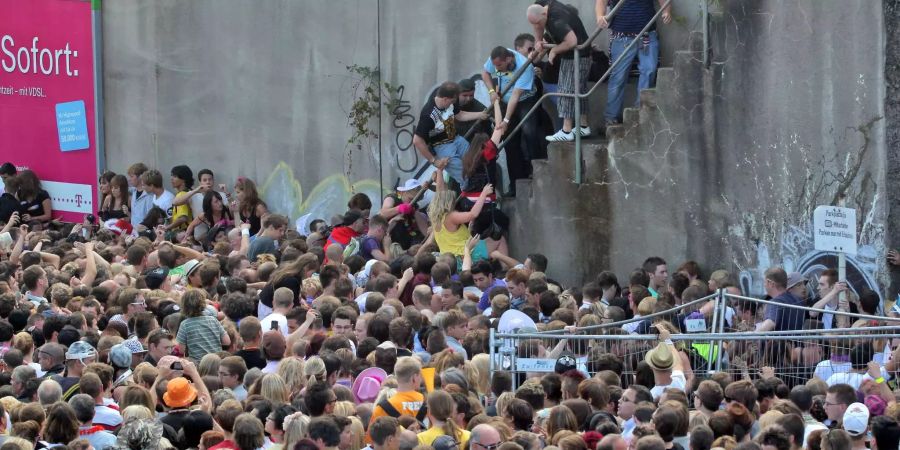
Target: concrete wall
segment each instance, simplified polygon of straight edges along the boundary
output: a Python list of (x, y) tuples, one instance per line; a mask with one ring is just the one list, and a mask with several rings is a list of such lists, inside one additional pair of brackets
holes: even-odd
[[(587, 259), (577, 272), (590, 274), (609, 267), (623, 276), (653, 253), (670, 261), (670, 272), (684, 259), (697, 259), (708, 271), (724, 267), (738, 274), (746, 292), (761, 293), (762, 271), (775, 264), (813, 276), (824, 268), (836, 266), (834, 255), (814, 251), (810, 223), (815, 205), (834, 204), (843, 195), (847, 206), (857, 208), (860, 254), (851, 257), (848, 278), (856, 288), (885, 286), (884, 252), (886, 199), (894, 196), (885, 188), (887, 151), (884, 139), (884, 55), (878, 51), (884, 44), (882, 4), (859, 2), (835, 15), (829, 2), (795, 1), (724, 2), (711, 21), (712, 67), (704, 69), (699, 37), (674, 55), (673, 67), (659, 69), (657, 89), (645, 92), (646, 102), (638, 109), (625, 109), (625, 124), (611, 129), (612, 138), (606, 149), (585, 149), (587, 184), (606, 188), (607, 195), (581, 195), (587, 188), (568, 183), (533, 182), (532, 199), (516, 199), (516, 209), (529, 221), (547, 207), (534, 199), (569, 198), (580, 209), (602, 217), (607, 227), (597, 251), (608, 251), (608, 260)], [(568, 246), (552, 251), (559, 256), (576, 254), (587, 239), (571, 244), (553, 234), (538, 236), (526, 234), (527, 226), (519, 221), (513, 231), (529, 238), (523, 246), (513, 236), (513, 251), (522, 252), (525, 246)], [(567, 228), (577, 232), (581, 215), (570, 216)], [(858, 30), (851, 38), (834, 30)], [(598, 152), (606, 158), (605, 165), (594, 161)], [(564, 146), (549, 152), (573, 152)]]
[[(431, 88), (445, 80), (457, 80), (477, 73), (492, 47), (511, 44), (517, 34), (531, 31), (524, 12), (527, 2), (515, 0), (402, 1), (398, 0), (269, 0), (254, 2), (235, 0), (119, 0), (103, 3), (107, 166), (121, 172), (131, 163), (140, 160), (166, 171), (175, 164), (212, 168), (222, 182), (232, 183), (238, 175), (256, 179), (272, 209), (295, 218), (308, 214), (322, 218), (341, 212), (351, 192), (363, 191), (378, 201), (380, 186), (391, 189), (397, 181), (418, 174), (425, 166), (411, 145), (411, 129)], [(382, 68), (383, 80), (401, 88), (401, 106), (370, 119), (382, 136), (364, 141), (361, 146), (346, 144), (352, 133), (347, 120), (359, 78), (345, 68), (354, 65)], [(663, 63), (671, 61), (674, 49), (683, 46), (689, 31), (700, 26), (698, 0), (676, 0), (674, 9), (677, 21), (664, 29)], [(589, 31), (595, 29), (593, 0), (574, 0)], [(605, 34), (596, 44), (605, 49)]]

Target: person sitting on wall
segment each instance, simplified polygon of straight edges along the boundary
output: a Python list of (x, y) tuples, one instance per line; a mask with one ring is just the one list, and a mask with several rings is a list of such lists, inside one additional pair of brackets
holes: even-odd
[(17, 197), (20, 203), (20, 217), (23, 223), (38, 223), (45, 225), (49, 223), (52, 218), (52, 202), (49, 195), (46, 190), (42, 189), (40, 181), (34, 172), (26, 169), (20, 172), (16, 177), (16, 182), (18, 185)]
[(445, 169), (458, 184), (462, 185), (465, 181), (462, 174), (462, 157), (468, 146), (468, 142), (458, 134), (456, 127), (456, 121), (462, 122), (488, 118), (485, 112), (471, 112), (461, 111), (457, 101), (460, 88), (456, 82), (447, 81), (441, 84), (434, 97), (422, 109), (413, 139), (413, 143), (421, 155), (430, 163), (441, 169)]

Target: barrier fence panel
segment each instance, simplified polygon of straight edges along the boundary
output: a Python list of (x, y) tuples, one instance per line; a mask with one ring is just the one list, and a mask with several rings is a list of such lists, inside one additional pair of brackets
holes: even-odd
[[(705, 378), (715, 372), (726, 372), (732, 379), (757, 378), (762, 368), (772, 367), (776, 375), (792, 387), (816, 376), (827, 382), (831, 375), (863, 370), (870, 360), (884, 365), (900, 342), (900, 318), (884, 317), (834, 310), (789, 305), (730, 294), (720, 290), (716, 294), (643, 317), (589, 327), (540, 332), (529, 330), (491, 332), (491, 369), (510, 371), (513, 375), (514, 388), (528, 377), (554, 371), (557, 358), (564, 351), (572, 352), (580, 370), (591, 376), (602, 370), (621, 370), (623, 386), (653, 377), (642, 362), (647, 352), (659, 343), (655, 324), (668, 321), (674, 344), (687, 358), (694, 377)], [(778, 321), (776, 330), (757, 331), (757, 324), (765, 322), (767, 308)]]

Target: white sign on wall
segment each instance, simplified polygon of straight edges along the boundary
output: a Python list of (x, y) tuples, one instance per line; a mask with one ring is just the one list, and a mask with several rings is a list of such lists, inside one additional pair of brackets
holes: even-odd
[(820, 251), (837, 252), (855, 255), (857, 251), (856, 210), (851, 208), (828, 206), (817, 206), (814, 211), (813, 222), (814, 244), (815, 249)]

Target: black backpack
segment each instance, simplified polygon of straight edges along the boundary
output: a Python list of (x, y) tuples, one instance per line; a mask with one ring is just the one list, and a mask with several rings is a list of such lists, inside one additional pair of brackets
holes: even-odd
[[(378, 404), (388, 415), (395, 418), (399, 418), (402, 414), (390, 402), (388, 398), (383, 398)], [(415, 417), (418, 422), (424, 427), (424, 421), (426, 417), (427, 413), (427, 406), (424, 401), (422, 405), (419, 409)]]

